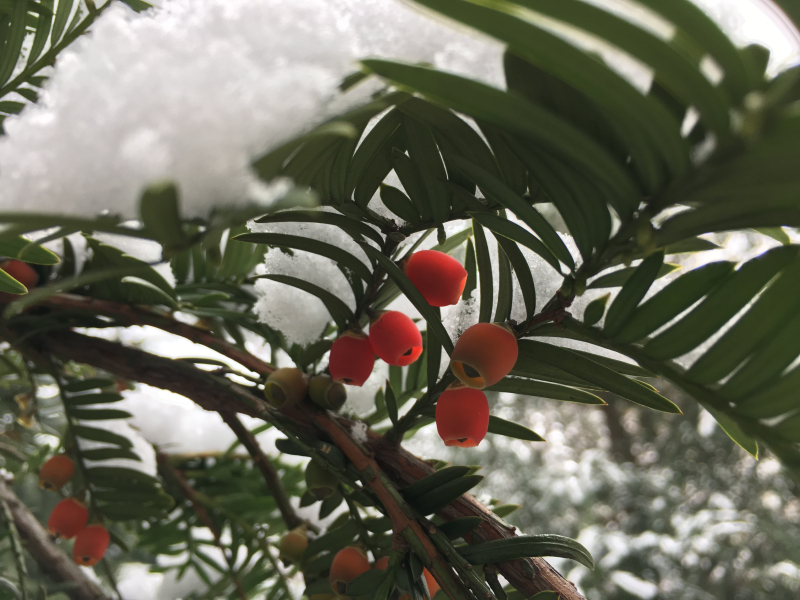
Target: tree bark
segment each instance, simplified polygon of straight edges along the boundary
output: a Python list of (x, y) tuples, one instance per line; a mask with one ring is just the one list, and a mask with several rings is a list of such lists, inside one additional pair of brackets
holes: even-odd
[(56, 582), (70, 584), (64, 591), (72, 600), (109, 600), (97, 585), (89, 579), (83, 571), (52, 540), (49, 534), (32, 513), (16, 495), (4, 480), (0, 477), (0, 496), (9, 508), (15, 525), (28, 552), (44, 572)]
[[(158, 356), (112, 342), (75, 333), (62, 331), (41, 334), (35, 338), (41, 352), (48, 352), (62, 359), (88, 364), (128, 380), (136, 381), (180, 394), (208, 410), (218, 412), (233, 411), (280, 424), (289, 425), (293, 431), (313, 438), (319, 436), (319, 430), (312, 421), (332, 418), (309, 402), (279, 413), (267, 403), (234, 383), (197, 368), (188, 363)], [(541, 591), (551, 590), (560, 593), (562, 600), (585, 600), (576, 588), (543, 559), (534, 558), (499, 563), (496, 568), (513, 586), (528, 597)], [(378, 464), (396, 485), (403, 487), (433, 472), (433, 467), (399, 447), (384, 443), (380, 435), (369, 431), (367, 448), (374, 453)], [(438, 513), (447, 520), (467, 516), (480, 516), (484, 522), (473, 536), (473, 543), (516, 536), (515, 528), (506, 524), (468, 494), (466, 494)], [(334, 418), (349, 431), (354, 422), (341, 417)], [(263, 364), (271, 371), (271, 365)]]

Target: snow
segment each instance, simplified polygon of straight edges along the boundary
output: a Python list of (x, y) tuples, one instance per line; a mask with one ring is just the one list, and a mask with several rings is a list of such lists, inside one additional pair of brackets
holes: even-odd
[(137, 217), (137, 200), (144, 184), (168, 178), (178, 183), (185, 215), (206, 216), (213, 208), (253, 200), (260, 189), (248, 167), (253, 158), (345, 109), (363, 102), (375, 87), (363, 84), (344, 96), (336, 90), (342, 78), (356, 69), (356, 59), (369, 55), (430, 62), (447, 69), (476, 76), (496, 85), (501, 82), (501, 45), (451, 29), (395, 0), (261, 0), (171, 0), (161, 8), (137, 15), (119, 2), (109, 8), (85, 37), (61, 54), (40, 103), (5, 121), (7, 135), (0, 143), (0, 210), (39, 210), (94, 215), (105, 209), (130, 217)]

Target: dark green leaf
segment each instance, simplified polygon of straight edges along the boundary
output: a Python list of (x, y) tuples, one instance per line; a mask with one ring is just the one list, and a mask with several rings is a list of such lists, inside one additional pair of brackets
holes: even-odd
[(482, 227), (475, 218), (473, 221), (473, 230), (480, 286), (479, 322), (490, 322), (491, 318), (494, 298), (493, 289), (493, 277), (490, 256), (487, 241)]
[(515, 274), (521, 290), (526, 309), (526, 316), (529, 318), (535, 314), (536, 306), (536, 292), (533, 277), (527, 261), (515, 242), (502, 236), (496, 238), (499, 245), (509, 260)]
[(463, 466), (453, 466), (443, 468), (427, 476), (400, 490), (401, 494), (409, 501), (415, 500), (437, 489), (442, 485), (465, 476), (470, 472), (470, 468)]
[(14, 5), (13, 10), (10, 14), (10, 23), (4, 33), (5, 40), (0, 55), (0, 85), (5, 84), (12, 74), (16, 64), (20, 56), (21, 49), (26, 36), (26, 22), (28, 7), (28, 0), (14, 0)]
[(471, 517), (464, 517), (445, 522), (438, 526), (439, 530), (443, 533), (450, 539), (456, 539), (465, 535), (483, 523), (483, 518), (476, 516)]
[(27, 288), (4, 270), (0, 270), (0, 292), (3, 292), (22, 295), (27, 293)]
[(418, 223), (420, 219), (420, 215), (414, 205), (404, 193), (395, 187), (384, 184), (380, 184), (380, 197), (386, 207), (393, 213), (403, 220), (412, 224)]
[(315, 539), (310, 541), (304, 553), (304, 558), (308, 559), (324, 551), (331, 550), (337, 550), (343, 547), (353, 540), (358, 533), (358, 528), (355, 522), (349, 521), (348, 523)]
[(744, 433), (740, 426), (729, 416), (707, 405), (703, 405), (715, 419), (726, 434), (738, 445), (758, 460), (758, 444), (756, 440)]
[(585, 404), (602, 405), (606, 404), (603, 400), (595, 395), (583, 390), (546, 382), (512, 377), (507, 377), (485, 390), (487, 391), (513, 393), (522, 395), (533, 396)]
[(73, 433), (77, 436), (84, 439), (94, 441), (113, 444), (129, 449), (133, 448), (133, 443), (126, 437), (106, 430), (80, 425), (76, 425), (71, 428)]
[(476, 221), (498, 235), (518, 243), (530, 249), (540, 256), (552, 266), (555, 270), (560, 272), (560, 266), (558, 261), (550, 250), (536, 237), (527, 230), (515, 223), (501, 217), (486, 213), (470, 213), (474, 221)]
[(102, 389), (116, 385), (113, 380), (102, 378), (91, 378), (87, 379), (83, 379), (71, 381), (67, 383), (63, 386), (66, 391), (75, 393), (97, 389)]
[(456, 500), (484, 479), (482, 476), (474, 475), (469, 475), (446, 482), (433, 490), (417, 497), (413, 501), (409, 500), (410, 505), (423, 515), (427, 515), (438, 511)]
[(663, 264), (664, 252), (656, 252), (641, 263), (630, 276), (610, 306), (607, 313), (603, 331), (606, 336), (613, 337), (620, 331), (654, 282)]
[(598, 323), (602, 319), (606, 305), (610, 297), (610, 293), (608, 293), (598, 298), (597, 298), (588, 304), (584, 312), (584, 316), (583, 321), (586, 326), (592, 326)]
[(447, 105), (458, 112), (465, 113), (535, 141), (564, 157), (607, 184), (624, 198), (637, 198), (636, 187), (620, 165), (592, 140), (561, 119), (527, 101), (522, 97), (455, 75), (428, 68), (380, 60), (365, 60), (362, 64), (377, 74), (405, 86), (411, 87), (434, 100)]
[(496, 310), (494, 318), (494, 322), (505, 322), (510, 318), (513, 300), (513, 284), (511, 272), (511, 265), (499, 242), (497, 243), (498, 252), (498, 267), (499, 271), (498, 284), (498, 293)]
[(477, 266), (475, 250), (472, 240), (468, 238), (467, 243), (464, 266), (467, 273), (467, 277), (462, 295), (462, 300), (467, 300), (471, 298), (472, 292), (477, 288)]
[(383, 239), (378, 232), (367, 224), (350, 217), (326, 211), (293, 210), (291, 211), (283, 211), (275, 214), (262, 217), (256, 220), (257, 223), (275, 223), (292, 222), (321, 223), (335, 226), (357, 240), (361, 237), (365, 237), (375, 242), (379, 246), (383, 246)]
[(704, 296), (733, 271), (734, 263), (721, 261), (707, 264), (682, 275), (637, 308), (626, 324), (615, 338), (624, 343), (638, 341), (659, 328), (688, 308)]
[(576, 541), (566, 537), (548, 534), (549, 535), (517, 536), (458, 548), (457, 550), (470, 564), (493, 564), (528, 557), (534, 557), (553, 556), (572, 559), (589, 568), (594, 570), (594, 562), (588, 550)]
[(495, 416), (490, 416), (489, 421), (488, 432), (507, 437), (529, 441), (546, 441), (540, 435), (529, 429), (519, 424), (499, 418)]
[(531, 340), (522, 340), (519, 344), (521, 354), (563, 370), (597, 385), (606, 390), (646, 407), (663, 412), (680, 414), (680, 410), (670, 401), (659, 394), (643, 386), (640, 382), (628, 378), (604, 366), (568, 349)]
[(183, 231), (181, 222), (177, 187), (172, 182), (152, 184), (144, 192), (140, 200), (140, 215), (146, 232), (162, 245), (165, 251), (170, 252), (184, 247), (189, 241)]
[(794, 246), (784, 246), (769, 251), (747, 262), (715, 289), (695, 308), (678, 322), (651, 340), (644, 349), (647, 355), (660, 360), (676, 357), (689, 351), (704, 341), (720, 328), (755, 296), (773, 276), (783, 268), (796, 256), (798, 248)]
[(389, 574), (386, 570), (371, 569), (353, 579), (347, 586), (346, 595), (352, 597), (364, 596), (373, 593), (380, 585)]
[(133, 417), (130, 413), (126, 411), (115, 409), (72, 409), (68, 412), (71, 418), (83, 420), (104, 420), (123, 419)]
[(408, 144), (409, 156), (418, 168), (430, 208), (433, 221), (439, 224), (446, 222), (450, 212), (448, 197), (444, 184), (447, 176), (440, 154), (432, 133), (427, 126), (404, 114), (403, 126)]
[(126, 459), (138, 461), (142, 461), (138, 454), (130, 450), (121, 448), (101, 448), (99, 449), (82, 450), (80, 454), (83, 459), (86, 460), (101, 461), (113, 459)]
[(385, 402), (389, 417), (393, 425), (396, 425), (398, 420), (398, 407), (394, 391), (389, 380), (387, 378), (385, 386)]

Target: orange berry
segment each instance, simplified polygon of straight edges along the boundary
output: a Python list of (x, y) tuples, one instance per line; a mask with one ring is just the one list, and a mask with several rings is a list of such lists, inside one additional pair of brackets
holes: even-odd
[(77, 534), (73, 547), (73, 559), (77, 564), (87, 566), (93, 566), (102, 559), (109, 545), (110, 541), (109, 533), (106, 528), (98, 524), (93, 524), (86, 527)]
[(331, 348), (329, 359), (329, 371), (335, 382), (361, 387), (371, 374), (374, 366), (375, 354), (370, 340), (366, 334), (359, 330), (348, 330), (335, 340)]
[(469, 387), (480, 389), (493, 385), (501, 380), (513, 369), (518, 357), (518, 346), (516, 336), (502, 323), (479, 323), (467, 329), (458, 340), (451, 355), (451, 368), (456, 377)]
[(379, 314), (370, 326), (369, 339), (376, 354), (389, 365), (404, 366), (411, 364), (419, 358), (423, 350), (421, 334), (412, 320), (404, 314), (398, 311), (386, 311)]
[(299, 563), (302, 559), (305, 551), (308, 545), (308, 537), (303, 529), (297, 528), (287, 533), (280, 541), (279, 550), (280, 557), (285, 564)]
[(480, 443), (487, 433), (489, 422), (489, 407), (487, 398), (482, 391), (455, 384), (450, 386), (439, 397), (436, 406), (436, 424), (438, 433), (447, 446), (474, 447)]
[(347, 584), (357, 577), (370, 569), (370, 564), (365, 554), (361, 549), (354, 546), (348, 546), (339, 551), (335, 556), (329, 572), (329, 577), (333, 591), (339, 594), (346, 594)]
[(433, 598), (440, 589), (440, 586), (430, 572), (426, 569), (424, 569), (423, 574), (428, 587), (430, 597)]
[(88, 509), (83, 503), (74, 498), (66, 498), (58, 503), (53, 509), (48, 520), (48, 529), (52, 535), (65, 539), (70, 539), (83, 529), (88, 519)]
[(430, 305), (437, 307), (442, 307), (457, 304), (465, 287), (467, 276), (467, 272), (458, 260), (442, 252), (431, 250), (423, 250), (414, 253), (407, 261), (404, 266), (404, 272)]
[[(22, 261), (11, 259), (0, 264), (0, 270), (4, 271), (13, 277), (28, 289), (28, 291), (35, 287), (39, 279), (38, 273), (28, 264)], [(4, 303), (8, 303), (20, 298), (21, 294), (16, 294), (5, 292), (0, 292), (0, 302)]]
[(44, 489), (50, 491), (57, 491), (67, 483), (72, 478), (75, 468), (73, 461), (67, 455), (61, 454), (52, 457), (45, 462), (41, 468), (39, 474), (39, 486)]
[(373, 569), (382, 570), (387, 570), (389, 563), (389, 556), (383, 556), (376, 560), (373, 566)]
[(305, 397), (308, 390), (308, 380), (304, 373), (298, 369), (289, 367), (278, 369), (269, 375), (265, 384), (264, 391), (266, 398), (271, 404), (277, 408), (288, 408), (297, 404)]

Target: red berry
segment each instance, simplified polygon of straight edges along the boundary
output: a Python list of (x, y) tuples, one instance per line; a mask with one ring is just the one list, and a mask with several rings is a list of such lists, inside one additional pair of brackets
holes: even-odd
[(74, 498), (67, 498), (62, 500), (55, 506), (50, 515), (48, 521), (48, 529), (52, 535), (65, 539), (70, 539), (83, 529), (88, 519), (88, 509), (83, 503)]
[(375, 354), (369, 338), (361, 330), (350, 330), (345, 332), (332, 343), (329, 359), (329, 371), (335, 382), (361, 387), (373, 371)]
[(329, 573), (329, 577), (333, 591), (342, 595), (346, 593), (347, 584), (357, 577), (370, 569), (370, 565), (364, 552), (360, 549), (353, 546), (343, 548), (334, 557)]
[(436, 424), (438, 433), (447, 446), (474, 447), (480, 443), (487, 433), (489, 422), (489, 407), (487, 398), (482, 391), (455, 384), (449, 387), (438, 399), (436, 406)]
[(414, 322), (406, 315), (398, 311), (384, 311), (371, 323), (369, 337), (376, 354), (389, 365), (404, 366), (411, 364), (418, 359), (422, 352), (422, 337)]
[(41, 468), (39, 474), (39, 486), (48, 491), (54, 491), (58, 490), (72, 478), (75, 469), (73, 461), (66, 455), (61, 454), (54, 456), (47, 460)]
[(445, 253), (432, 250), (423, 250), (414, 253), (405, 264), (404, 271), (406, 275), (417, 288), (429, 304), (436, 307), (442, 307), (457, 304), (464, 289), (467, 278), (467, 272), (457, 260)]
[(516, 336), (502, 323), (479, 323), (467, 329), (458, 340), (451, 355), (451, 368), (456, 377), (469, 387), (480, 389), (493, 385), (505, 377), (513, 369), (518, 357), (518, 347)]
[(109, 533), (106, 528), (98, 524), (94, 524), (86, 527), (77, 534), (73, 547), (73, 559), (77, 564), (87, 566), (93, 566), (102, 559), (109, 545), (110, 539)]

